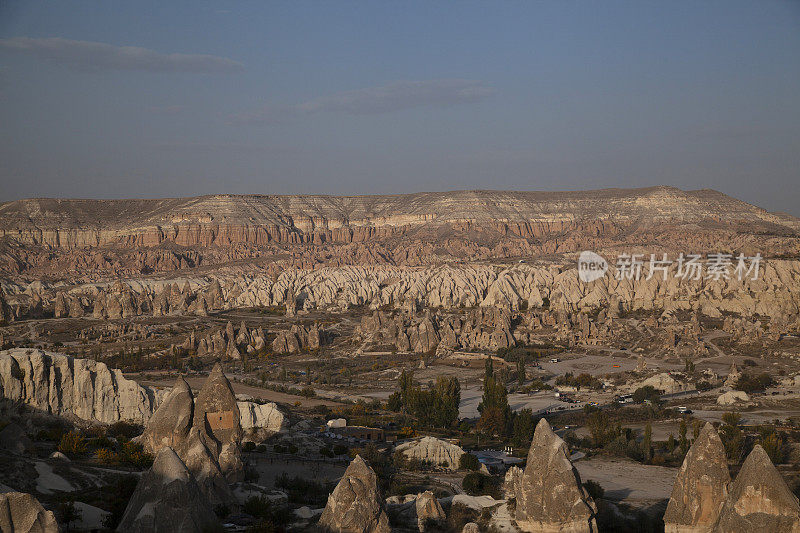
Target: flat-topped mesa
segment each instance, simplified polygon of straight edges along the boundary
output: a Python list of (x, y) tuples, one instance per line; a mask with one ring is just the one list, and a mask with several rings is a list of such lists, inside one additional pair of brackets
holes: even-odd
[(761, 446), (756, 445), (746, 459), (734, 482), (732, 483), (718, 520), (714, 528), (714, 533), (800, 533), (800, 504), (797, 497), (792, 492)]
[(322, 530), (333, 533), (390, 533), (391, 529), (389, 524), (388, 517), (384, 509), (384, 501), (379, 492), (376, 474), (364, 460), (358, 454), (346, 470), (342, 478), (330, 495), (319, 521), (319, 525)]
[(718, 518), (726, 497), (730, 478), (724, 446), (713, 424), (707, 423), (703, 428), (689, 450), (677, 475), (664, 517), (665, 533), (706, 533), (711, 531)]
[(750, 224), (756, 227), (787, 230), (797, 229), (796, 220), (785, 215), (777, 215), (714, 191), (684, 191), (664, 186), (638, 189), (613, 189), (574, 192), (462, 191), (375, 196), (304, 196), (222, 195), (169, 199), (135, 200), (85, 200), (27, 199), (0, 204), (0, 237), (7, 236), (24, 243), (70, 248), (113, 244), (131, 247), (156, 246), (164, 242), (172, 242), (185, 246), (228, 246), (238, 243), (261, 245), (273, 242), (296, 243), (357, 242), (398, 236), (413, 228), (451, 226), (455, 231), (486, 230), (530, 238), (582, 228), (597, 233), (619, 233), (620, 227), (635, 224), (653, 225), (662, 222), (705, 222), (718, 225)]
[(507, 475), (506, 488), (508, 496), (516, 498), (515, 519), (519, 528), (527, 532), (549, 532), (554, 531), (576, 533), (597, 533), (596, 519), (597, 509), (595, 503), (582, 486), (579, 474), (570, 461), (566, 443), (554, 433), (546, 420), (542, 418), (536, 427), (524, 471), (516, 469)]

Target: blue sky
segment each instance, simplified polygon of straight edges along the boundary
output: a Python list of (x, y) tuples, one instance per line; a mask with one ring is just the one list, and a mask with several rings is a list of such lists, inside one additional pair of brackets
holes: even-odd
[(0, 11), (0, 201), (23, 197), (161, 197), (224, 192), (278, 194), (305, 193), (362, 194), (461, 189), (563, 190), (667, 184), (685, 189), (714, 188), (763, 207), (800, 214), (800, 1), (539, 2), (96, 2), (3, 0)]

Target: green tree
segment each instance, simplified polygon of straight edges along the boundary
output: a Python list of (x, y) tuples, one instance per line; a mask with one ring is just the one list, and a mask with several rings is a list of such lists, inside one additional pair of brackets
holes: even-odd
[(777, 465), (785, 462), (786, 456), (784, 442), (780, 435), (772, 428), (763, 432), (758, 441), (773, 463)]
[(398, 381), (398, 390), (400, 394), (400, 398), (402, 409), (404, 412), (408, 410), (410, 406), (409, 401), (411, 392), (414, 388), (413, 371), (408, 371), (408, 373), (405, 368), (402, 371)]
[(458, 420), (460, 400), (460, 384), (458, 378), (454, 376), (450, 377), (442, 376), (438, 376), (434, 386), (434, 390), (436, 409), (434, 416), (433, 425), (437, 427), (444, 428), (450, 427), (456, 424)]
[(745, 437), (742, 431), (739, 427), (741, 421), (741, 417), (738, 413), (728, 412), (722, 415), (723, 424), (719, 430), (720, 437), (726, 450), (726, 455), (729, 461), (736, 463), (740, 461), (744, 452), (745, 442)]
[(643, 403), (647, 400), (653, 402), (657, 402), (660, 398), (660, 392), (652, 386), (648, 385), (647, 386), (641, 387), (635, 390), (632, 398), (635, 403)]
[[(482, 400), (478, 406), (478, 410), (481, 414), (481, 419), (479, 422), (478, 427), (485, 430), (491, 428), (491, 434), (495, 434), (500, 435), (505, 433), (505, 428), (509, 421), (511, 413), (507, 397), (507, 390), (504, 383), (494, 377), (489, 377), (485, 379)], [(500, 425), (504, 429), (497, 429)]]
[(524, 355), (520, 355), (517, 361), (517, 377), (519, 385), (522, 386), (524, 385), (526, 379), (525, 364), (525, 359)]
[(682, 418), (679, 427), (679, 439), (681, 454), (684, 455), (688, 452), (689, 445), (687, 437), (687, 427), (686, 418)]
[(513, 420), (512, 439), (512, 445), (521, 447), (529, 445), (531, 442), (537, 421), (534, 417), (531, 409), (525, 408), (516, 413)]
[(652, 457), (652, 427), (650, 421), (646, 425), (643, 439), (642, 444), (642, 455), (645, 461), (649, 461)]

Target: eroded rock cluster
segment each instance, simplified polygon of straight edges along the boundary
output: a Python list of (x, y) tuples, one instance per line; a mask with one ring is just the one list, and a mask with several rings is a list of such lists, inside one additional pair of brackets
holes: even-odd
[(61, 416), (74, 416), (83, 420), (109, 424), (121, 421), (127, 421), (144, 424), (155, 410), (159, 399), (158, 391), (126, 379), (118, 369), (110, 369), (103, 363), (88, 359), (75, 359), (65, 355), (34, 349), (11, 349), (0, 352), (0, 396), (15, 401), (19, 401), (45, 413)]
[(226, 504), (234, 501), (228, 483), (240, 480), (243, 473), (240, 446), (242, 434), (239, 407), (231, 386), (220, 366), (216, 365), (195, 398), (185, 379), (179, 378), (147, 425), (140, 441), (150, 453), (156, 454), (163, 448), (167, 447), (175, 451), (191, 473), (205, 495), (212, 504)]
[(666, 533), (773, 533), (779, 531), (795, 532), (800, 531), (800, 503), (760, 445), (756, 445), (745, 460), (735, 480), (731, 484), (724, 447), (718, 434), (711, 424), (706, 424), (687, 454), (677, 476), (664, 518)]

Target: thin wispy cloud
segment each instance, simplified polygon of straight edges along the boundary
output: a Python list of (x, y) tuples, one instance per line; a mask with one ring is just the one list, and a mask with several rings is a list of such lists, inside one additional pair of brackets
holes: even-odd
[(323, 113), (342, 113), (356, 115), (380, 114), (422, 107), (444, 107), (481, 101), (495, 94), (495, 90), (484, 82), (475, 80), (457, 79), (435, 79), (415, 81), (397, 81), (385, 85), (337, 93), (288, 106), (266, 106), (256, 110), (234, 115), (229, 120), (233, 123), (254, 123), (263, 124), (279, 122), (293, 116)]
[(241, 63), (225, 57), (201, 54), (162, 53), (147, 48), (127, 46), (117, 46), (105, 43), (57, 38), (38, 38), (17, 37), (0, 40), (0, 49), (10, 52), (27, 55), (45, 61), (81, 71), (107, 71), (118, 70), (175, 73), (226, 73), (242, 71), (244, 67)]

